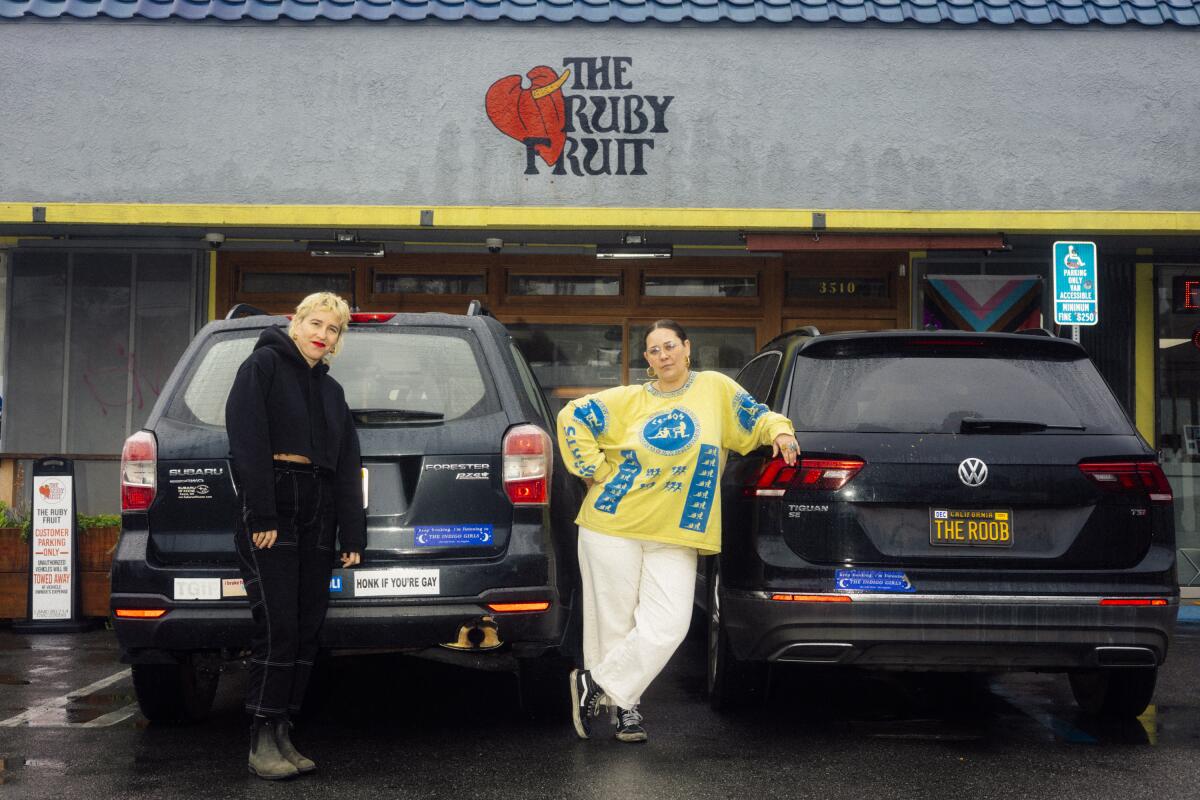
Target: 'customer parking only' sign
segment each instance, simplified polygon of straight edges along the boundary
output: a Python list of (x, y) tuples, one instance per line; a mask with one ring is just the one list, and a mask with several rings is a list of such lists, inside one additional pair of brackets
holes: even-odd
[(1098, 324), (1098, 293), (1096, 245), (1091, 242), (1060, 242), (1053, 244), (1054, 318), (1057, 325), (1070, 325), (1091, 326)]

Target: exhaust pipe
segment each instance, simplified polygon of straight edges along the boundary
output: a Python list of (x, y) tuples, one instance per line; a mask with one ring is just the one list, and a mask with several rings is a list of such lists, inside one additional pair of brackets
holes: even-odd
[(484, 616), (475, 620), (465, 623), (460, 627), (455, 641), (440, 644), (445, 648), (463, 651), (483, 651), (497, 649), (503, 645), (498, 633), (498, 628), (492, 616)]
[(1143, 647), (1102, 646), (1094, 648), (1098, 665), (1105, 667), (1142, 667), (1157, 666), (1158, 660), (1154, 651), (1149, 648)]
[(781, 662), (826, 664), (839, 663), (850, 655), (854, 650), (853, 645), (846, 643), (828, 643), (799, 643), (790, 645), (778, 652), (768, 660)]

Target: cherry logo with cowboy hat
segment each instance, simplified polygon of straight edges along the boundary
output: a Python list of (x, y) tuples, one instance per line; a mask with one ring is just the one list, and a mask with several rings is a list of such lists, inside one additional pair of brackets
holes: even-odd
[(524, 89), (520, 75), (509, 75), (494, 82), (487, 92), (485, 102), (488, 117), (501, 132), (522, 143), (533, 141), (533, 148), (547, 165), (554, 165), (560, 157), (566, 140), (564, 106), (561, 88), (571, 73), (566, 69), (560, 76), (549, 66), (536, 66), (526, 74), (531, 85)]

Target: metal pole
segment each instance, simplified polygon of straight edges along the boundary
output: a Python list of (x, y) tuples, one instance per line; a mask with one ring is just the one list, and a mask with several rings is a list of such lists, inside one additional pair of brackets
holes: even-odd
[(1071, 325), (1071, 339), (1076, 343), (1080, 342), (1080, 325)]

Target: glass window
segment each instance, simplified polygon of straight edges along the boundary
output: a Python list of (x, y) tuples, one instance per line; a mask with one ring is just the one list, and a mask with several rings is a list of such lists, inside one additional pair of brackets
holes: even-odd
[(510, 295), (525, 296), (619, 296), (621, 292), (621, 279), (619, 275), (549, 275), (511, 274), (509, 278), (508, 291)]
[(68, 423), (66, 451), (70, 453), (120, 453), (126, 433), (132, 360), (130, 334), (132, 255), (116, 253), (77, 254), (74, 258), (70, 306), (68, 385), (67, 389)]
[(321, 291), (328, 291), (344, 295), (349, 294), (352, 287), (350, 273), (282, 272), (265, 271), (261, 272), (242, 272), (241, 277), (241, 291), (247, 293), (263, 293), (308, 294)]
[[(1130, 425), (1114, 396), (1089, 360), (1046, 360), (1029, 357), (933, 357), (860, 355), (844, 358), (803, 357), (796, 365), (791, 405), (804, 430), (825, 431), (959, 433), (963, 418), (1026, 420), (1057, 426), (1086, 426), (1088, 434), (1131, 434)], [(1054, 430), (1055, 435), (1072, 434), (1072, 430)]]
[(189, 254), (140, 254), (136, 256), (137, 274), (135, 293), (134, 344), (130, 359), (130, 371), (133, 384), (131, 402), (131, 431), (141, 429), (177, 361), (191, 340), (194, 309), (193, 256)]
[(534, 323), (505, 325), (543, 388), (550, 390), (561, 387), (609, 387), (621, 384), (622, 366), (622, 327), (618, 325), (547, 325)]
[(1200, 286), (1200, 265), (1186, 267), (1159, 267), (1157, 309), (1158, 346), (1156, 364), (1158, 408), (1156, 423), (1161, 464), (1172, 487), (1175, 500), (1173, 504), (1178, 552), (1178, 578), (1181, 587), (1200, 587), (1200, 469), (1200, 351), (1192, 343), (1193, 330), (1200, 326), (1200, 309), (1190, 307), (1185, 293), (1189, 286)]
[(486, 276), (482, 274), (403, 274), (375, 272), (373, 289), (374, 293), (393, 294), (486, 294)]
[(7, 346), (9, 357), (5, 396), (3, 400), (3, 434), (6, 451), (14, 453), (53, 453), (62, 451), (63, 372), (65, 364), (65, 338), (68, 292), (68, 253), (14, 253), (11, 275), (11, 314)]
[[(343, 351), (333, 360), (330, 373), (344, 388), (347, 402), (353, 411), (371, 411), (358, 417), (359, 424), (378, 425), (434, 424), (489, 414), (499, 409), (469, 335), (461, 332), (422, 332), (418, 329), (396, 331), (355, 329), (348, 332)], [(196, 361), (182, 387), (169, 407), (168, 416), (186, 422), (224, 428), (225, 402), (239, 367), (252, 350), (260, 331), (252, 330), (214, 336)]]
[(649, 297), (702, 297), (713, 298), (756, 297), (758, 293), (757, 277), (751, 276), (662, 276), (646, 275), (643, 280), (643, 294)]
[(537, 410), (547, 431), (553, 434), (554, 430), (554, 421), (540, 387), (515, 342), (509, 342), (514, 360), (517, 366), (517, 370), (520, 376), (522, 386), (530, 402)]
[[(684, 325), (691, 344), (692, 369), (719, 371), (730, 376), (735, 376), (754, 355), (756, 350), (755, 328), (695, 327)], [(631, 382), (647, 379), (645, 370), (648, 365), (644, 357), (644, 326), (636, 325), (630, 329), (630, 362)]]
[[(378, 409), (384, 411), (374, 419), (360, 417), (360, 421), (375, 424), (421, 422), (420, 416), (427, 415), (430, 422), (466, 419), (500, 410), (495, 397), (491, 391), (472, 334), (462, 331), (423, 332), (419, 329), (399, 331), (357, 329), (348, 333), (344, 348), (332, 364), (330, 374), (343, 386), (350, 409)], [(411, 418), (385, 412), (412, 412)]]
[(241, 364), (252, 351), (259, 331), (233, 336), (226, 335), (214, 337), (189, 374), (182, 389), (175, 397), (166, 415), (185, 422), (224, 428), (225, 403), (236, 373)]
[(739, 384), (758, 401), (766, 403), (778, 366), (783, 358), (779, 352), (768, 352), (754, 359), (739, 374), (736, 379)]

